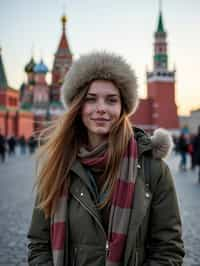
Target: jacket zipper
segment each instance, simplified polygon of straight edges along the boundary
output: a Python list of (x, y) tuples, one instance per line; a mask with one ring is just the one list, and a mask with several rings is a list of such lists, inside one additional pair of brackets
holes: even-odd
[(77, 250), (78, 250), (75, 246), (74, 251), (74, 255), (73, 266), (76, 266), (77, 264)]
[(71, 195), (82, 205), (84, 209), (86, 209), (95, 220), (101, 229), (105, 238), (106, 242), (106, 249), (107, 251), (108, 244), (106, 233), (102, 225), (96, 217), (91, 211), (87, 205), (81, 201), (78, 197), (73, 194)]
[(109, 243), (107, 239), (106, 241), (106, 257), (108, 257), (109, 253)]
[(138, 251), (136, 249), (135, 258), (135, 266), (138, 266)]

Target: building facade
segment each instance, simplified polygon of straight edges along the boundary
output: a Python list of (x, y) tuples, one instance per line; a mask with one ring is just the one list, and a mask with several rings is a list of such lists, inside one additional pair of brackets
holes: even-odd
[(25, 136), (23, 137), (28, 138), (32, 135), (33, 129), (33, 114), (30, 112), (25, 111), (21, 109), (19, 109), (19, 91), (14, 89), (9, 86), (7, 79), (3, 62), (1, 48), (0, 50), (0, 133), (8, 137), (13, 136), (18, 136), (16, 137)]
[(189, 133), (193, 134), (197, 134), (198, 128), (200, 125), (200, 108), (196, 108), (198, 109), (191, 110), (190, 114), (188, 115), (190, 116), (181, 116), (179, 117), (180, 123), (180, 127), (183, 128), (187, 128)]

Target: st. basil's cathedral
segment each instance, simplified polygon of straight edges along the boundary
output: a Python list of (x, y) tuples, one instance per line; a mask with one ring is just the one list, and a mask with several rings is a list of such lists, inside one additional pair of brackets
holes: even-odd
[[(66, 35), (66, 26), (67, 20), (66, 16), (62, 16), (61, 20), (62, 24), (62, 34), (54, 59), (51, 75), (51, 81), (50, 86), (46, 80), (46, 76), (49, 70), (43, 61), (36, 63), (33, 56), (26, 65), (24, 70), (27, 76), (27, 82), (22, 84), (18, 92), (8, 86), (1, 54), (0, 52), (0, 131), (7, 136), (11, 135), (28, 137), (38, 130), (44, 127), (46, 122), (53, 119), (63, 113), (64, 109), (60, 100), (60, 89), (65, 75), (69, 69), (73, 61), (73, 57), (69, 45), (68, 39)], [(159, 14), (157, 28), (154, 34), (154, 43), (153, 70), (146, 73), (147, 85), (147, 98), (141, 99), (138, 109), (131, 119), (134, 125), (141, 127), (150, 132), (159, 127), (162, 127), (174, 132), (179, 129), (179, 124), (175, 99), (175, 70), (169, 71), (168, 66), (167, 39), (167, 34), (164, 27), (162, 13), (160, 10)]]
[(26, 109), (34, 113), (36, 122), (35, 125), (36, 129), (40, 124), (40, 122), (51, 118), (60, 114), (64, 111), (62, 104), (60, 100), (60, 88), (63, 82), (64, 77), (70, 67), (72, 63), (72, 54), (70, 50), (68, 40), (66, 34), (66, 24), (67, 20), (66, 16), (61, 17), (62, 27), (62, 34), (55, 56), (53, 64), (51, 82), (50, 86), (47, 84), (46, 77), (47, 72), (49, 71), (42, 59), (39, 63), (36, 63), (33, 56), (25, 67), (25, 71), (27, 76), (27, 83), (22, 83), (20, 90), (20, 105), (22, 109)]

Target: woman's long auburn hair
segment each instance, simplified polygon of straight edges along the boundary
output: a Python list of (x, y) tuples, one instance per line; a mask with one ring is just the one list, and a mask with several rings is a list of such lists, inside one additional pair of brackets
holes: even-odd
[[(76, 159), (77, 154), (81, 145), (87, 141), (87, 131), (82, 122), (81, 119), (80, 113), (84, 99), (87, 93), (89, 86), (86, 86), (74, 99), (68, 111), (61, 116), (57, 121), (54, 121), (52, 125), (42, 132), (41, 139), (42, 144), (38, 149), (36, 154), (37, 170), (37, 177), (35, 185), (37, 196), (37, 207), (43, 210), (46, 218), (49, 217), (55, 213), (57, 201), (64, 190), (68, 190), (70, 182), (70, 170), (73, 163)], [(109, 133), (108, 140), (108, 155), (105, 169), (103, 174), (105, 182), (101, 190), (103, 192), (107, 191), (108, 195), (102, 204), (97, 207), (102, 208), (110, 201), (121, 159), (128, 144), (130, 137), (132, 134), (132, 127), (127, 115), (124, 110), (123, 103), (122, 101), (122, 113), (119, 119), (112, 127)]]

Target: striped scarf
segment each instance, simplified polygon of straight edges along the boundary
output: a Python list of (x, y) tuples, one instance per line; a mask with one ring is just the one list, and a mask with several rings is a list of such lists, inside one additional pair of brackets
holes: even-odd
[[(133, 205), (134, 193), (137, 171), (137, 144), (133, 136), (130, 139), (128, 146), (125, 152), (119, 168), (119, 172), (117, 176), (112, 197), (109, 217), (108, 232), (108, 236), (107, 236), (109, 251), (106, 258), (105, 266), (117, 266), (122, 265), (125, 246), (126, 246), (126, 241), (131, 213)], [(67, 195), (63, 194), (60, 199), (55, 215), (51, 218), (51, 235), (53, 259), (55, 266), (64, 266), (64, 251), (66, 252), (64, 245), (66, 241), (65, 237), (67, 234), (66, 230), (67, 226)], [(96, 167), (102, 167), (106, 161), (106, 151), (107, 145), (103, 144), (90, 152), (84, 153), (82, 149), (79, 155), (83, 164), (93, 168)]]

